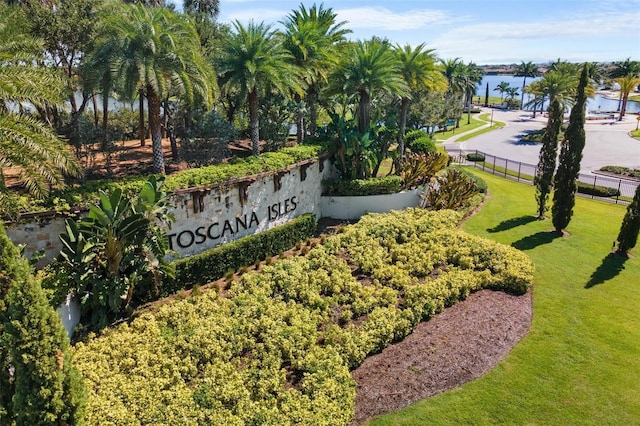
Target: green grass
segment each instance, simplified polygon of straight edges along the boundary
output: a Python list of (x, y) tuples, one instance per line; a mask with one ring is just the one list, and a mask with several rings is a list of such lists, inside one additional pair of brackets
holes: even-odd
[(477, 119), (475, 116), (471, 115), (471, 123), (467, 125), (467, 116), (465, 113), (460, 120), (460, 127), (456, 129), (454, 126), (446, 132), (438, 132), (434, 134), (434, 140), (437, 142), (442, 141), (458, 134), (472, 130), (477, 128), (485, 124), (485, 122)]
[(640, 139), (640, 130), (634, 130), (630, 132), (631, 136), (637, 139)]
[(463, 225), (466, 230), (524, 250), (535, 262), (534, 313), (531, 331), (498, 366), (485, 376), (460, 388), (417, 403), (403, 410), (374, 420), (371, 425), (462, 424), (598, 425), (640, 425), (640, 288), (640, 247), (635, 248), (635, 257), (627, 260), (609, 254), (625, 211), (624, 207), (577, 197), (574, 216), (567, 230), (572, 235), (557, 239), (548, 231), (553, 227), (550, 220), (540, 221), (535, 219), (534, 188), (474, 170), (487, 181), (491, 195), (482, 210)]
[(470, 133), (466, 135), (459, 137), (455, 142), (461, 142), (465, 141), (474, 137), (494, 130), (505, 126), (505, 122), (496, 121), (490, 122), (490, 114), (486, 113), (479, 116), (478, 119), (492, 124), (491, 127), (482, 128), (475, 132)]

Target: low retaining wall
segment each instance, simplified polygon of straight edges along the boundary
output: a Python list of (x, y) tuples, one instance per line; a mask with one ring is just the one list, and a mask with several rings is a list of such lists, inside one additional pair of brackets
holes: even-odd
[[(242, 178), (209, 188), (194, 188), (176, 191), (172, 197), (173, 204), (170, 208), (176, 219), (168, 233), (171, 247), (181, 257), (193, 255), (222, 244), (278, 226), (302, 214), (311, 213), (320, 218), (321, 182), (328, 168), (323, 167), (326, 160), (313, 159), (303, 161), (280, 170)], [(64, 216), (48, 213), (24, 215), (19, 222), (5, 224), (7, 234), (14, 243), (25, 246), (25, 255), (29, 256), (38, 250), (44, 250), (44, 257), (38, 265), (42, 266), (53, 259), (61, 249), (59, 235), (65, 231)]]
[(393, 194), (366, 196), (322, 196), (320, 200), (320, 209), (322, 213), (322, 217), (327, 217), (335, 219), (354, 220), (369, 212), (376, 213), (388, 212), (392, 210), (400, 210), (410, 207), (415, 207), (419, 205), (420, 201), (420, 190), (411, 190)]

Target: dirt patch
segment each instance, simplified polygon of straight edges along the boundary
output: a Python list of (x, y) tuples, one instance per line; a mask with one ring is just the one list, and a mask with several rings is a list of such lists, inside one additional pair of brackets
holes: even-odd
[(379, 354), (367, 358), (361, 366), (352, 372), (352, 378), (357, 382), (357, 390), (354, 425), (362, 424), (369, 418), (398, 410), (420, 400), (459, 386), (485, 374), (502, 361), (519, 340), (527, 334), (532, 318), (532, 293), (521, 296), (514, 296), (499, 292), (484, 290), (471, 295), (464, 301), (453, 306), (426, 322), (420, 323), (414, 332), (402, 341), (386, 348)]

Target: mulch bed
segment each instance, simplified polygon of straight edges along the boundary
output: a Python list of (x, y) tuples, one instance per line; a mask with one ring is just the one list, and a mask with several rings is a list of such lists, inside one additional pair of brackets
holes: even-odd
[(386, 348), (379, 354), (367, 358), (362, 365), (352, 372), (352, 378), (357, 382), (357, 390), (354, 425), (362, 424), (369, 418), (398, 410), (420, 400), (459, 386), (485, 374), (503, 360), (515, 345), (528, 331), (532, 316), (532, 297), (530, 292), (523, 296), (514, 296), (495, 291), (483, 290), (469, 296), (466, 300), (447, 309), (427, 322), (420, 323), (413, 333), (402, 341)]

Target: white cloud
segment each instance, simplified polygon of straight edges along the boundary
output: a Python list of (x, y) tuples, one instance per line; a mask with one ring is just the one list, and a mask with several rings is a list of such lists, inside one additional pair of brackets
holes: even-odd
[(398, 13), (382, 7), (361, 7), (359, 8), (335, 9), (337, 16), (337, 21), (348, 21), (345, 27), (355, 30), (360, 29), (398, 30), (413, 30), (420, 29), (432, 24), (441, 22), (450, 19), (445, 11), (426, 9), (414, 10)]

